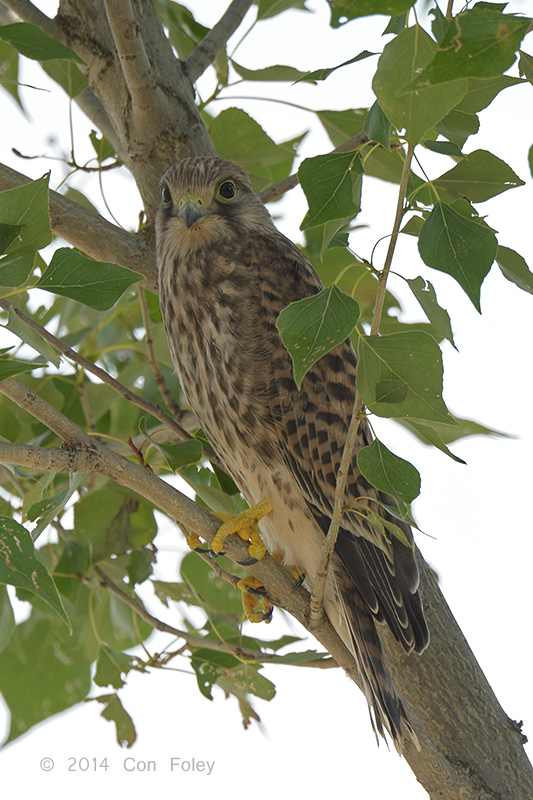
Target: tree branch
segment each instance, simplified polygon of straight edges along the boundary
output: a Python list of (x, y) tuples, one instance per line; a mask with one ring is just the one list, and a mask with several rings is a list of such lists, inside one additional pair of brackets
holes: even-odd
[(190, 54), (185, 61), (185, 69), (193, 85), (215, 59), (225, 46), (230, 37), (238, 28), (254, 0), (233, 0), (221, 18)]
[[(90, 210), (50, 189), (49, 196), (51, 226), (54, 233), (69, 242), (95, 260), (111, 261), (131, 269), (145, 276), (145, 287), (157, 293), (157, 269), (154, 249), (147, 244), (143, 234), (133, 234), (121, 229)], [(30, 182), (30, 178), (0, 163), (0, 191), (16, 188)]]
[(20, 20), (38, 25), (43, 31), (54, 38), (58, 38), (58, 30), (55, 21), (42, 12), (32, 3), (27, 0), (3, 0), (3, 4), (14, 12)]
[(160, 94), (155, 82), (152, 68), (145, 49), (142, 37), (142, 30), (135, 17), (130, 0), (104, 0), (107, 17), (111, 30), (124, 77), (129, 93), (132, 105), (132, 118), (135, 124), (136, 136), (149, 135), (153, 132), (154, 115), (159, 113), (157, 108)]
[[(264, 204), (268, 203), (295, 187), (299, 182), (298, 173), (295, 173), (262, 191), (259, 196)], [(335, 153), (349, 152), (357, 149), (370, 140), (367, 135), (363, 130), (330, 152)]]

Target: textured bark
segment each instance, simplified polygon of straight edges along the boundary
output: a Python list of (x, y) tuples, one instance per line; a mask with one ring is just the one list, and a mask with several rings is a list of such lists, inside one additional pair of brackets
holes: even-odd
[[(529, 800), (533, 797), (533, 774), (522, 747), (524, 739), (518, 727), (502, 710), (451, 613), (429, 568), (421, 561), (421, 588), (431, 634), (431, 644), (423, 656), (406, 658), (384, 630), (383, 635), (389, 666), (420, 743), (420, 752), (406, 741), (404, 754), (419, 781), (434, 800)], [(92, 93), (81, 101), (103, 119), (102, 128), (116, 148), (119, 157), (132, 172), (144, 200), (149, 222), (154, 212), (160, 175), (175, 161), (185, 156), (213, 154), (213, 147), (194, 101), (194, 91), (186, 66), (175, 57), (149, 0), (62, 0), (56, 22), (59, 39), (74, 48), (85, 62), (83, 69)], [(40, 448), (11, 451), (21, 464), (41, 464), (48, 457), (51, 469), (70, 471), (84, 469), (99, 472), (140, 493), (211, 541), (217, 526), (214, 518), (158, 478), (97, 443), (74, 426), (60, 421), (29, 391), (15, 388), (16, 381), (5, 381), (1, 390), (55, 430), (69, 444), (65, 451), (54, 451), (55, 456), (37, 452)], [(124, 232), (52, 192), (51, 207), (53, 230), (95, 258), (115, 261), (142, 272), (155, 287), (155, 261), (149, 235), (145, 238)], [(295, 590), (291, 577), (272, 559), (267, 557), (249, 570), (266, 585), (269, 597), (308, 627), (309, 596), (303, 589)], [(356, 681), (352, 660), (326, 619), (313, 628), (314, 634)], [(217, 54), (214, 49), (198, 52), (189, 64), (194, 75)], [(1, 169), (0, 189), (11, 188), (26, 179), (13, 171)], [(228, 541), (228, 554), (239, 561), (246, 557), (245, 544)], [(237, 4), (244, 13), (248, 3)]]

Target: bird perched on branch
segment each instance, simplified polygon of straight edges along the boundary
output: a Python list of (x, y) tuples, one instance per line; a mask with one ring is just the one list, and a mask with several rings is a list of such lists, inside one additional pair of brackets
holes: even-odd
[[(354, 405), (356, 358), (349, 339), (332, 350), (312, 366), (297, 390), (290, 355), (282, 343), (275, 321), (287, 304), (315, 294), (324, 287), (314, 269), (297, 247), (276, 229), (266, 208), (253, 190), (245, 170), (229, 161), (213, 158), (187, 158), (173, 165), (161, 179), (161, 201), (156, 224), (161, 306), (172, 358), (184, 393), (217, 454), (251, 506), (267, 498), (274, 509), (261, 520), (261, 534), (267, 546), (287, 566), (297, 566), (305, 575), (305, 586), (312, 591), (332, 513), (338, 467)], [(386, 665), (377, 628), (386, 623), (406, 652), (423, 652), (429, 638), (418, 590), (419, 577), (412, 548), (393, 536), (390, 541), (361, 515), (345, 512), (326, 581), (323, 609), (354, 657), (373, 717), (374, 729), (382, 735), (386, 729), (397, 747), (401, 747), (402, 725), (412, 730)], [(346, 487), (344, 508), (361, 500), (384, 518), (389, 518), (380, 501), (394, 503), (369, 484), (357, 469), (355, 452)], [(361, 419), (356, 450), (372, 441), (367, 422)], [(414, 542), (410, 528), (396, 519), (409, 543)]]

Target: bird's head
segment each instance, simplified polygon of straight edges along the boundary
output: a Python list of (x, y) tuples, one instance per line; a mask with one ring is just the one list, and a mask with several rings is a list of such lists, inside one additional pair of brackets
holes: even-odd
[(182, 251), (206, 245), (221, 243), (237, 236), (241, 237), (252, 232), (272, 229), (271, 218), (260, 199), (253, 191), (247, 173), (236, 164), (216, 157), (205, 158), (196, 157), (184, 159), (175, 164), (164, 174), (160, 184), (160, 205), (157, 216), (156, 229), (159, 248), (164, 240), (173, 240)]

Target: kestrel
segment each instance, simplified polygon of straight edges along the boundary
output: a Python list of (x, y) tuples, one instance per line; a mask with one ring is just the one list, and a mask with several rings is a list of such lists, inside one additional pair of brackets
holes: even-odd
[[(291, 357), (283, 344), (276, 326), (277, 315), (290, 303), (312, 295), (324, 289), (318, 275), (296, 245), (279, 232), (242, 168), (223, 159), (196, 157), (177, 162), (163, 176), (156, 225), (161, 306), (172, 358), (184, 393), (217, 454), (251, 506), (268, 498), (274, 509), (261, 520), (261, 534), (270, 552), (279, 554), (284, 565), (297, 566), (305, 575), (304, 586), (312, 591), (332, 513), (338, 468), (354, 404), (357, 359), (349, 339), (321, 358), (307, 373), (299, 391), (295, 384)], [(413, 550), (394, 537), (390, 541), (358, 514), (344, 513), (328, 575), (323, 606), (327, 616), (354, 657), (373, 717), (374, 729), (383, 736), (385, 728), (400, 749), (403, 725), (412, 731), (385, 662), (377, 627), (386, 623), (406, 652), (422, 652), (430, 640), (418, 590), (419, 578)], [(388, 516), (377, 498), (390, 505), (395, 502), (371, 486), (357, 469), (355, 452), (346, 488), (345, 507), (363, 496), (377, 514)], [(372, 442), (368, 424), (362, 419), (356, 450)], [(410, 544), (414, 541), (409, 527), (390, 517), (402, 529)]]

